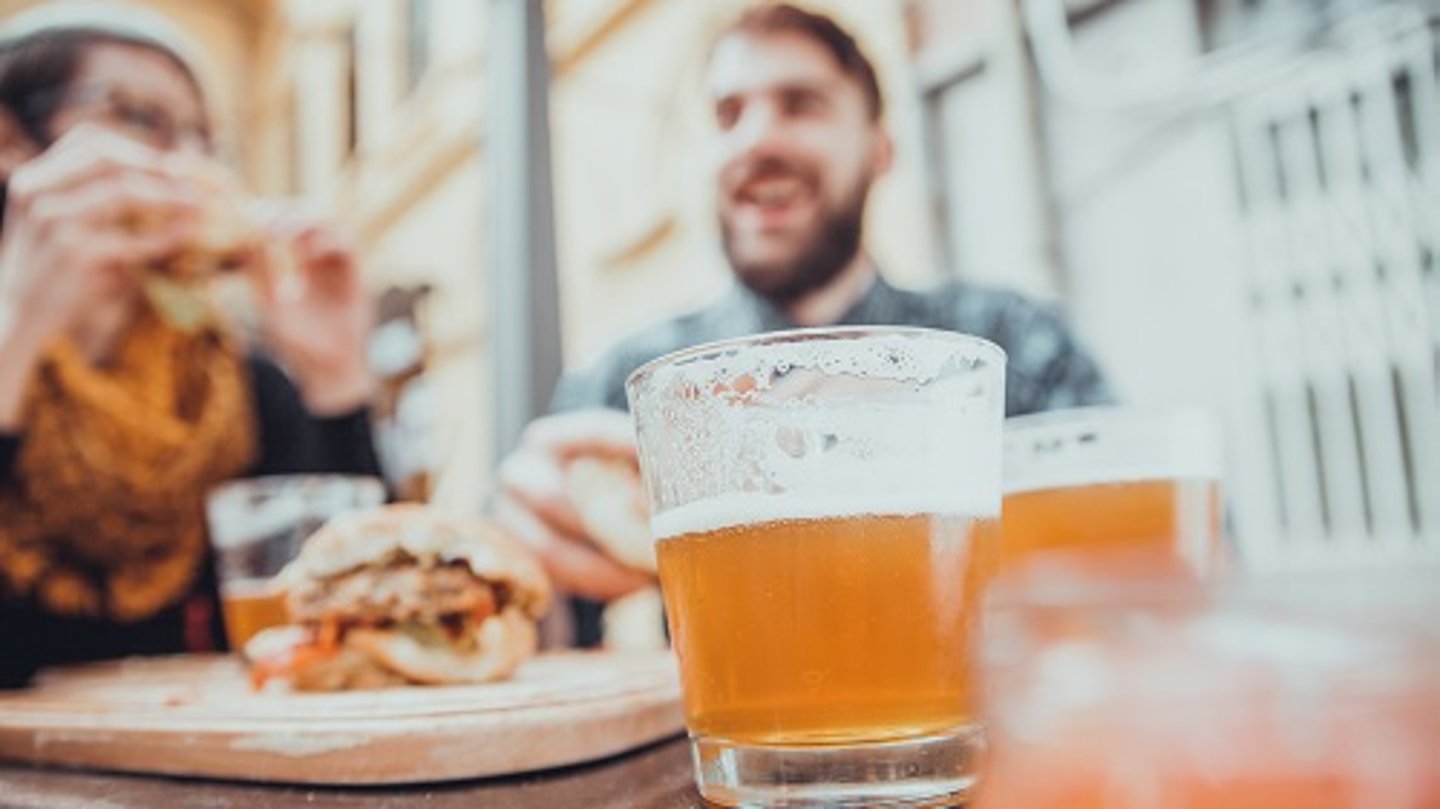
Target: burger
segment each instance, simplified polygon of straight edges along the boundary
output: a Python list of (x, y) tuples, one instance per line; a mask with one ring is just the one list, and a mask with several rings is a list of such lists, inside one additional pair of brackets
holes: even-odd
[(568, 496), (576, 509), (582, 525), (594, 543), (610, 557), (627, 566), (653, 575), (656, 570), (655, 549), (638, 466), (633, 458), (591, 454), (577, 456), (569, 462), (565, 470), (565, 485)]
[[(187, 331), (194, 331), (213, 322), (216, 313), (207, 293), (210, 283), (218, 277), (248, 267), (267, 246), (266, 232), (234, 178), (220, 167), (197, 162), (188, 173), (202, 200), (194, 236), (182, 249), (171, 255), (140, 268), (142, 289), (156, 313), (171, 326)], [(134, 232), (157, 228), (162, 224), (149, 215), (137, 212), (122, 223)]]
[(332, 519), (307, 541), (300, 555), (278, 577), (287, 591), (286, 606), (292, 625), (267, 630), (252, 638), (245, 651), (257, 690), (278, 679), (298, 690), (321, 691), (373, 688), (393, 685), (479, 683), (508, 677), (537, 647), (536, 621), (544, 614), (551, 597), (550, 586), (538, 562), (513, 539), (485, 521), (454, 519), (419, 505), (394, 505)]
[[(634, 458), (605, 454), (582, 454), (571, 459), (565, 469), (565, 487), (582, 526), (592, 542), (608, 556), (628, 567), (655, 578), (657, 569), (656, 550), (638, 465)], [(603, 644), (606, 648), (620, 650), (649, 650), (666, 648), (662, 599), (657, 585), (653, 585), (609, 602), (602, 615)]]

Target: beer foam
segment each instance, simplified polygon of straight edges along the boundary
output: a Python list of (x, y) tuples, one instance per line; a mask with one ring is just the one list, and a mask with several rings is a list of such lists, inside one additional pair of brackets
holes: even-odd
[(651, 363), (632, 374), (627, 387), (636, 416), (640, 463), (661, 536), (674, 536), (674, 525), (716, 527), (752, 521), (878, 513), (999, 513), (1004, 353), (992, 344), (959, 334), (887, 327), (788, 332), (699, 347)]
[(960, 486), (899, 492), (882, 491), (878, 483), (875, 491), (837, 495), (742, 493), (727, 494), (677, 507), (652, 517), (652, 532), (658, 541), (689, 534), (713, 531), (740, 525), (781, 521), (865, 516), (870, 515), (903, 516), (924, 514), (959, 515), (991, 520), (999, 516), (998, 492), (985, 492)]
[(1222, 429), (1211, 414), (1199, 408), (1155, 410), (1113, 407), (1099, 407), (1060, 411), (1010, 419), (1006, 424), (1004, 456), (1005, 492), (1011, 493), (1106, 483), (1120, 483), (1165, 479), (1197, 479), (1218, 480), (1222, 474)]

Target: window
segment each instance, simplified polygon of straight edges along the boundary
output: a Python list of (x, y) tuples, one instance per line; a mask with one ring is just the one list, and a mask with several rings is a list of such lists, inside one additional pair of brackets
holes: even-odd
[(357, 63), (360, 51), (357, 26), (352, 23), (347, 32), (344, 99), (346, 123), (346, 155), (353, 154), (358, 147), (360, 140), (360, 128), (359, 67)]
[(405, 31), (406, 43), (404, 88), (407, 95), (414, 91), (430, 66), (433, 56), (431, 42), (433, 0), (407, 0), (405, 16)]
[(1235, 111), (1232, 123), (1251, 246), (1250, 297), (1270, 439), (1270, 465), (1279, 502), (1276, 517), (1280, 536), (1293, 542), (1355, 548), (1375, 547), (1397, 551), (1440, 543), (1440, 412), (1435, 408), (1436, 368), (1440, 352), (1440, 296), (1430, 260), (1437, 248), (1426, 200), (1436, 198), (1434, 166), (1440, 155), (1435, 139), (1416, 134), (1440, 128), (1440, 96), (1434, 71), (1438, 49), (1424, 25), (1410, 31), (1351, 44), (1331, 58), (1313, 57), (1302, 71)]

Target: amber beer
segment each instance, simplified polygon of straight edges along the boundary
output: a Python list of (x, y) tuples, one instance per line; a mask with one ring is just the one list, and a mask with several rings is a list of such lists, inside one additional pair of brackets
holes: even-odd
[(1218, 427), (1204, 411), (1188, 409), (1154, 411), (1122, 408), (1088, 408), (1014, 419), (1007, 423), (1005, 455), (1006, 479), (999, 561), (1002, 571), (1062, 553), (1075, 562), (1079, 553), (1091, 559), (1147, 561), (1167, 566), (1174, 563), (1194, 574), (1209, 575), (1223, 563)]
[(964, 335), (920, 329), (856, 327), (783, 332), (700, 346), (650, 362), (627, 380), (656, 547), (658, 571), (680, 669), (697, 784), (708, 805), (807, 807), (952, 804), (973, 788), (983, 747), (974, 678), (982, 592), (993, 564), (1000, 512), (1004, 353), (993, 344)]
[[(735, 741), (771, 745), (828, 744), (919, 737), (967, 726), (975, 720), (977, 695), (971, 678), (976, 612), (985, 569), (984, 558), (995, 533), (995, 520), (940, 514), (872, 514), (866, 515), (765, 520), (690, 530), (663, 538), (658, 545), (659, 565), (675, 648), (681, 663), (687, 713), (692, 733)], [(665, 525), (677, 525), (683, 514), (672, 514)]]
[(306, 537), (328, 519), (339, 514), (379, 506), (385, 499), (384, 486), (376, 477), (302, 474), (264, 477), (229, 481), (208, 494), (205, 505), (211, 544), (215, 551), (215, 571), (219, 581), (226, 634), (232, 650), (239, 651), (260, 630), (287, 623), (283, 589), (272, 585), (274, 577), (295, 557)]
[(255, 635), (268, 628), (288, 623), (284, 590), (276, 586), (268, 579), (238, 579), (225, 582), (222, 587), (222, 608), (226, 632), (231, 648), (239, 650)]
[(1220, 489), (1217, 480), (1205, 478), (1178, 478), (1101, 482), (1009, 493), (1004, 499), (1003, 535), (999, 555), (1001, 567), (1012, 566), (1039, 553), (1089, 548), (1099, 551), (1142, 554), (1153, 557), (1168, 556), (1200, 572), (1212, 571), (1219, 563), (1222, 555)]

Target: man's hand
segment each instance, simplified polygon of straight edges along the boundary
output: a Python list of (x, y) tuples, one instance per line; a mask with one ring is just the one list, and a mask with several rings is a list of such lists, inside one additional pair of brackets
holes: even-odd
[(565, 479), (567, 462), (581, 455), (610, 455), (635, 459), (636, 445), (632, 422), (626, 413), (610, 410), (587, 410), (536, 419), (524, 433), (519, 447), (503, 462), (499, 472), (501, 490), (494, 508), (494, 518), (538, 553), (558, 589), (580, 596), (608, 602), (654, 584), (652, 577), (614, 561), (595, 546), (585, 532), (579, 514), (567, 495)]

